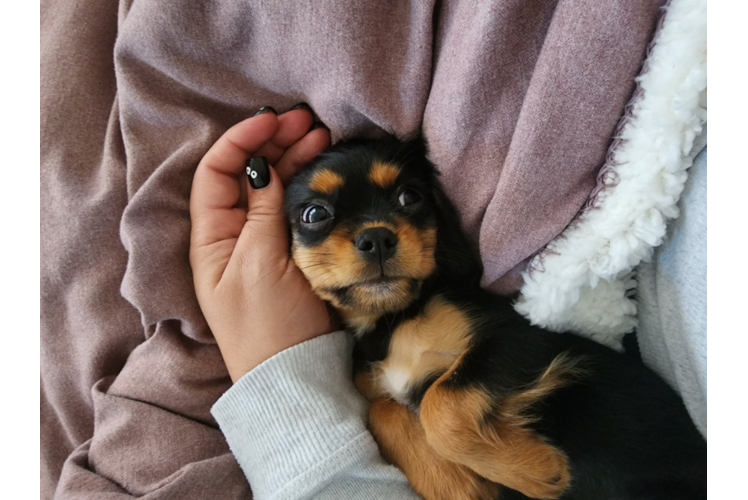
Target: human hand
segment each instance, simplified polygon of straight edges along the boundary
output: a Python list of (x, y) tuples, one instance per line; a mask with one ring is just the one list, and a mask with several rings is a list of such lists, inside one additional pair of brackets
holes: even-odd
[[(262, 362), (285, 349), (304, 341), (332, 331), (330, 319), (326, 306), (313, 292), (291, 257), (283, 207), (283, 184), (301, 167), (330, 145), (329, 131), (321, 127), (309, 132), (313, 117), (306, 109), (297, 109), (278, 116), (269, 112), (244, 120), (226, 131), (203, 157), (195, 172), (190, 200), (191, 230), (190, 259), (198, 302), (218, 344), (232, 380), (236, 381)], [(249, 184), (244, 165), (249, 157), (265, 156), (269, 164), (270, 182), (265, 188), (253, 189)]]

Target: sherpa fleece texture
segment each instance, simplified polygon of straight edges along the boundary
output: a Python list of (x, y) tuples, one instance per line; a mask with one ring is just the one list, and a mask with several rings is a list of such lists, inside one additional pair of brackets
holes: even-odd
[(707, 57), (706, 32), (706, 0), (673, 0), (667, 8), (667, 13), (650, 50), (641, 75), (637, 78), (638, 88), (620, 125), (606, 162), (599, 175), (599, 189), (593, 193), (585, 208), (563, 233), (552, 241), (530, 261), (516, 309), (534, 323), (554, 331), (573, 331), (621, 351), (621, 338), (636, 327), (636, 305), (632, 297), (636, 282), (632, 271), (642, 260), (651, 256), (653, 248), (663, 242), (667, 221), (678, 216), (677, 203), (687, 177), (686, 171), (705, 143), (700, 139), (706, 120)]

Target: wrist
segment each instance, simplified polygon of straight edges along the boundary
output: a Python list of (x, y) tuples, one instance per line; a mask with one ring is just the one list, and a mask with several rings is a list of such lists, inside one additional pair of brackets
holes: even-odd
[(217, 342), (222, 356), (232, 382), (234, 383), (266, 361), (291, 348), (305, 342), (333, 332), (332, 328), (328, 322), (325, 326), (314, 329), (313, 333), (305, 332), (299, 335), (285, 334), (277, 334), (262, 338), (254, 338), (242, 337), (243, 342), (239, 345), (222, 341), (217, 338)]

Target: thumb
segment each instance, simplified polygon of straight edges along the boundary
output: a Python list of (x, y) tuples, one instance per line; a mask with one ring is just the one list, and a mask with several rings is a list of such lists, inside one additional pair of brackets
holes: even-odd
[(251, 247), (251, 253), (258, 257), (288, 257), (288, 237), (285, 216), (283, 209), (284, 191), (282, 183), (275, 169), (268, 165), (266, 157), (253, 157), (247, 163), (247, 177), (249, 182), (248, 193), (248, 208), (247, 219), (237, 245), (244, 248)]

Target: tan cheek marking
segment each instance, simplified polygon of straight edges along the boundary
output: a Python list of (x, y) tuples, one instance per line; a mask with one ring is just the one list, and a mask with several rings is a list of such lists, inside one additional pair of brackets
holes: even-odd
[(394, 184), (400, 172), (399, 168), (393, 164), (381, 162), (374, 162), (369, 173), (369, 178), (372, 183), (380, 187), (385, 188)]
[(400, 247), (398, 254), (397, 263), (407, 275), (420, 278), (424, 278), (428, 276), (435, 270), (436, 264), (434, 255), (437, 239), (436, 229), (432, 228), (423, 230), (418, 229), (406, 222), (399, 219), (397, 229), (395, 232), (398, 238), (398, 244)]
[(292, 255), (297, 266), (309, 281), (313, 290), (319, 294), (321, 287), (327, 288), (348, 286), (356, 281), (358, 277), (365, 267), (359, 256), (347, 231), (337, 228), (319, 245), (309, 248), (298, 245), (295, 241), (292, 247)]
[(344, 180), (342, 176), (328, 169), (324, 169), (314, 173), (309, 183), (309, 188), (315, 191), (326, 194), (330, 194), (344, 185)]
[(467, 350), (472, 326), (468, 317), (454, 305), (437, 296), (427, 304), (422, 315), (400, 324), (393, 334), (387, 358), (380, 364), (383, 372), (382, 384), (395, 398), (404, 397), (409, 387), (420, 382), (429, 376), (447, 370), (461, 354)]

